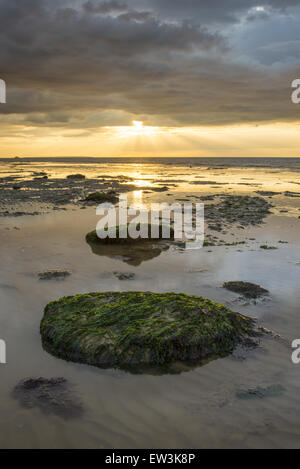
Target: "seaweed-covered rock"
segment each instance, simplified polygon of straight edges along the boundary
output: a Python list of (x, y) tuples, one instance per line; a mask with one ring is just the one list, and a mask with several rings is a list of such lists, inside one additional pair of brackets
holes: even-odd
[(268, 245), (264, 244), (266, 245), (261, 245), (260, 248), (266, 250), (274, 250), (278, 249), (277, 247)]
[(266, 216), (271, 213), (270, 211), (271, 205), (264, 198), (256, 196), (255, 197), (247, 196), (240, 196), (224, 195), (221, 202), (205, 206), (205, 218), (210, 221), (213, 220), (224, 225), (229, 224), (229, 225), (237, 223), (241, 226), (257, 225), (261, 224)]
[[(126, 226), (116, 226), (116, 237), (99, 238), (95, 230), (86, 235), (86, 241), (90, 246), (93, 253), (97, 255), (120, 259), (126, 263), (133, 266), (139, 266), (144, 261), (150, 260), (160, 255), (164, 251), (168, 250), (171, 245), (167, 243), (168, 240), (162, 238), (162, 225), (159, 226), (159, 238), (140, 238), (134, 239), (129, 236), (122, 238), (119, 237), (120, 230), (126, 229)], [(170, 240), (174, 240), (174, 229), (170, 226)], [(147, 225), (147, 230), (150, 235), (151, 232), (151, 224)]]
[[(138, 243), (151, 242), (166, 239), (173, 240), (174, 238), (174, 231), (173, 227), (164, 225), (168, 230), (168, 236), (164, 237), (163, 225), (156, 225), (156, 226), (149, 224), (141, 224), (137, 223), (136, 229), (143, 233), (145, 233), (149, 236), (146, 238), (140, 236), (137, 238), (132, 238), (128, 230), (129, 225), (119, 225), (115, 227), (115, 232), (111, 231), (111, 232), (103, 230), (103, 232), (108, 234), (106, 237), (100, 238), (95, 230), (90, 232), (86, 235), (86, 240), (88, 243), (109, 244), (134, 244)], [(151, 237), (152, 230), (157, 231), (157, 237)]]
[(108, 202), (114, 204), (118, 202), (118, 198), (114, 192), (112, 193), (95, 192), (88, 195), (85, 200), (86, 202), (90, 202), (99, 203), (97, 204)]
[(241, 294), (246, 297), (255, 299), (261, 296), (269, 294), (268, 290), (267, 290), (260, 286), (253, 283), (240, 281), (233, 281), (229, 282), (225, 282), (222, 287), (233, 292)]
[(254, 319), (231, 311), (223, 305), (215, 303), (205, 298), (183, 294), (142, 292), (107, 292), (99, 293), (81, 294), (64, 298), (50, 303), (46, 306), (40, 329), (43, 346), (46, 350), (54, 355), (67, 360), (89, 364), (104, 368), (111, 367), (132, 369), (141, 367), (165, 365), (176, 362), (196, 361), (221, 357), (231, 353), (238, 344), (253, 344), (255, 336), (259, 334)]
[(28, 378), (24, 379), (17, 384), (13, 390), (12, 396), (18, 400), (23, 407), (28, 408), (38, 407), (45, 413), (58, 415), (66, 419), (71, 418), (80, 417), (83, 412), (83, 407), (79, 399), (71, 392), (69, 383), (63, 378), (52, 378), (48, 379), (40, 377), (41, 378)]

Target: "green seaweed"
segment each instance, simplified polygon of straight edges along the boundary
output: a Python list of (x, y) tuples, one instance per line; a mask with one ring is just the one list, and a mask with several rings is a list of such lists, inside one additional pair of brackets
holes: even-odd
[(48, 304), (45, 308), (40, 330), (44, 348), (55, 356), (68, 360), (93, 365), (104, 368), (111, 367), (133, 369), (142, 366), (162, 366), (175, 362), (182, 362), (211, 359), (225, 356), (232, 352), (236, 345), (249, 341), (257, 332), (254, 319), (231, 311), (222, 304), (215, 303), (205, 298), (183, 294), (142, 292), (108, 292), (104, 293), (92, 293), (66, 297)]
[[(160, 255), (164, 251), (168, 250), (171, 244), (167, 243), (168, 240), (162, 237), (162, 225), (159, 225), (159, 238), (140, 238), (134, 239), (129, 236), (125, 238), (119, 238), (120, 231), (125, 229), (129, 226), (123, 225), (125, 226), (116, 226), (116, 236), (114, 237), (99, 238), (95, 230), (86, 235), (86, 242), (90, 245), (92, 252), (96, 255), (122, 259), (126, 263), (133, 266), (139, 266), (144, 261), (150, 260)], [(169, 226), (170, 233), (169, 240), (174, 241), (174, 229)], [(151, 233), (151, 225), (147, 223), (147, 229), (149, 236)], [(137, 229), (139, 229), (140, 225), (137, 225)]]
[[(151, 237), (151, 230), (155, 230), (155, 226), (150, 224), (136, 224), (136, 229), (141, 231), (145, 228), (148, 234), (148, 238), (139, 237), (135, 239), (129, 236), (128, 231), (129, 224), (125, 225), (116, 225), (115, 230), (114, 236), (108, 236), (104, 238), (99, 238), (96, 230), (89, 232), (86, 236), (86, 240), (88, 243), (101, 244), (128, 244), (132, 243), (135, 244), (141, 242), (141, 243), (157, 241), (158, 240), (174, 240), (174, 228), (170, 226), (157, 225), (158, 237)], [(169, 230), (169, 236), (165, 238), (163, 231), (164, 226)], [(120, 232), (124, 236), (124, 232), (126, 235), (126, 237), (120, 237)], [(103, 230), (104, 234), (105, 232), (109, 233), (109, 230)]]
[(265, 244), (266, 245), (261, 245), (260, 248), (266, 250), (274, 250), (278, 249), (278, 248), (274, 246), (270, 246)]

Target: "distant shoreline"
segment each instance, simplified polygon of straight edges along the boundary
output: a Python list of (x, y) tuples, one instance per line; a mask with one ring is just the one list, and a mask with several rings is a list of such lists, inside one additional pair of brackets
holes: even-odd
[(96, 163), (103, 164), (107, 163), (118, 164), (153, 164), (182, 165), (203, 166), (240, 167), (250, 167), (287, 168), (300, 169), (300, 157), (13, 157), (9, 158), (0, 158), (0, 162), (15, 163), (48, 162), (83, 163)]

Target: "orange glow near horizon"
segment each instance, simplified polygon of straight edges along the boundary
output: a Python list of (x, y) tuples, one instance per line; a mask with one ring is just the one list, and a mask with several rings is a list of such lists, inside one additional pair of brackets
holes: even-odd
[(146, 125), (143, 121), (137, 120), (126, 126), (108, 126), (96, 129), (66, 129), (17, 126), (2, 129), (0, 152), (0, 157), (62, 157), (66, 156), (123, 157), (287, 157), (300, 157), (300, 140), (299, 123), (279, 123), (255, 125), (246, 124), (240, 125), (205, 127), (175, 127)]
[(141, 121), (137, 121), (133, 120), (131, 126), (118, 126), (114, 127), (106, 126), (105, 129), (114, 133), (116, 138), (121, 138), (140, 137), (150, 137), (159, 134), (162, 130), (162, 128), (153, 126), (144, 126), (144, 123)]

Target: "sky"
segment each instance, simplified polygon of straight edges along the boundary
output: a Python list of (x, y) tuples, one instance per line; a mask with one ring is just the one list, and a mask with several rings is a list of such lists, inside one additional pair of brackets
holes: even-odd
[(0, 78), (5, 80), (7, 89), (6, 104), (0, 104), (0, 156), (119, 156), (175, 156), (300, 157), (300, 106), (291, 102), (291, 82), (300, 77), (300, 0), (106, 0), (0, 0)]

